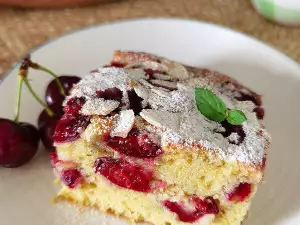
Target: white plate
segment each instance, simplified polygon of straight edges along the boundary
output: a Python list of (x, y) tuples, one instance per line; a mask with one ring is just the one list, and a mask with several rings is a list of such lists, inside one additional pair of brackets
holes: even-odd
[[(192, 65), (208, 67), (229, 74), (258, 92), (264, 94), (264, 104), (266, 111), (266, 126), (272, 135), (273, 141), (267, 165), (265, 181), (260, 187), (257, 195), (254, 200), (246, 225), (293, 225), (300, 224), (300, 150), (298, 145), (300, 128), (300, 68), (297, 63), (273, 49), (255, 40), (233, 31), (210, 24), (192, 21), (172, 19), (145, 19), (104, 25), (93, 27), (61, 37), (44, 45), (33, 51), (32, 56), (34, 60), (52, 69), (59, 74), (72, 74), (83, 75), (92, 68), (97, 67), (109, 61), (115, 49), (143, 51), (154, 53)], [(66, 208), (62, 211), (60, 206), (50, 204), (50, 200), (54, 193), (54, 189), (52, 172), (45, 152), (41, 151), (39, 155), (26, 166), (16, 169), (11, 169), (0, 168), (0, 225), (7, 225), (80, 225), (85, 225), (103, 224), (103, 215), (95, 212), (93, 217), (88, 213), (79, 214), (72, 208)], [(14, 67), (0, 85), (1, 106), (0, 111), (1, 117), (12, 118), (15, 99), (16, 78), (18, 68)], [(27, 121), (35, 123), (36, 119), (41, 108), (25, 90), (23, 93), (21, 119)], [(42, 96), (49, 77), (40, 72), (32, 71), (30, 75), (35, 90)], [(113, 225), (120, 224), (119, 220), (110, 218), (107, 223)]]

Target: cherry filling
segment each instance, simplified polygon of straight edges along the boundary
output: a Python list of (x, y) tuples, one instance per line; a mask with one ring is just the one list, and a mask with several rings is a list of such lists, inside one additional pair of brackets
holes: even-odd
[(125, 67), (125, 64), (118, 62), (113, 62), (115, 61), (111, 62), (111, 64), (109, 64), (113, 67), (116, 67), (121, 68)]
[(247, 183), (240, 183), (232, 192), (227, 195), (227, 199), (232, 202), (242, 202), (244, 201), (250, 196), (251, 192), (251, 184)]
[(262, 107), (257, 107), (255, 108), (254, 108), (253, 112), (255, 112), (258, 119), (262, 120), (264, 117), (264, 113), (265, 115), (264, 110)]
[[(83, 177), (79, 170), (75, 168), (76, 166), (76, 164), (74, 162), (70, 161), (63, 161), (58, 159), (58, 157), (57, 152), (52, 152), (51, 154), (50, 152), (50, 157), (51, 163), (54, 168), (56, 168), (56, 172), (60, 175), (61, 179), (61, 180), (64, 184), (70, 188), (74, 188), (76, 187), (82, 182), (83, 178)], [(62, 165), (63, 166), (65, 166), (69, 169), (62, 169), (64, 170), (58, 169), (56, 167), (58, 163)]]
[[(103, 91), (100, 90), (96, 92), (97, 96), (97, 97), (102, 98), (106, 100), (113, 100), (121, 102), (122, 98), (122, 92), (120, 89), (116, 88), (110, 88)], [(135, 115), (138, 115), (142, 110), (142, 101), (143, 99), (141, 98), (136, 94), (134, 90), (131, 90), (127, 92), (130, 106), (128, 107), (134, 111)]]
[(96, 92), (97, 96), (97, 97), (102, 98), (106, 100), (113, 100), (118, 101), (120, 102), (122, 98), (122, 91), (120, 89), (116, 88), (109, 88), (103, 91), (98, 91)]
[(168, 200), (163, 201), (163, 205), (171, 211), (177, 214), (179, 220), (183, 222), (187, 222), (191, 223), (196, 221), (202, 217), (207, 214), (218, 214), (219, 212), (219, 208), (215, 200), (211, 197), (207, 197), (203, 200), (198, 197), (191, 197), (193, 198), (189, 199), (189, 203), (193, 205), (194, 209), (193, 210), (189, 210), (184, 207), (184, 205), (177, 202), (175, 202)]
[(144, 71), (149, 77), (149, 79), (152, 79), (155, 73), (165, 74), (166, 73), (161, 71), (155, 70), (154, 70), (147, 68), (149, 69), (144, 69)]
[(68, 115), (64, 115), (58, 122), (56, 128), (53, 138), (54, 142), (59, 143), (66, 142), (70, 142), (75, 140), (79, 138), (81, 133), (85, 130), (89, 123), (89, 117), (85, 116), (79, 115), (76, 117), (69, 117)]
[(240, 101), (250, 101), (254, 103), (255, 105), (260, 106), (262, 103), (260, 97), (257, 96), (253, 93), (249, 92), (250, 93), (239, 92), (239, 95), (241, 96), (236, 96), (235, 98)]
[(132, 129), (132, 130), (128, 135), (126, 138), (119, 137), (115, 136), (116, 137), (111, 137), (109, 134), (105, 136), (103, 142), (104, 140), (105, 145), (122, 154), (133, 157), (140, 158), (153, 158), (161, 154), (163, 152), (162, 151), (159, 146), (158, 146), (152, 142), (148, 136), (149, 135), (139, 135), (137, 130), (136, 129)]
[(50, 160), (53, 167), (59, 162), (61, 161), (58, 159), (57, 152), (53, 152), (51, 153), (50, 154)]
[(263, 119), (264, 117), (264, 109), (261, 107), (262, 103), (261, 97), (250, 91), (244, 90), (244, 91), (239, 89), (241, 88), (239, 87), (234, 83), (230, 81), (226, 81), (220, 86), (232, 92), (237, 100), (242, 101), (250, 101), (254, 103), (257, 107), (252, 111), (256, 113), (258, 119)]
[(53, 137), (54, 142), (60, 143), (64, 142), (68, 142), (76, 140), (85, 129), (89, 123), (89, 117), (87, 116), (80, 115), (79, 113), (81, 109), (83, 104), (85, 103), (85, 99), (83, 98), (71, 98), (67, 103), (64, 109), (65, 114), (62, 117), (58, 122)]
[(233, 133), (237, 133), (239, 135), (238, 140), (239, 141), (235, 142), (229, 140), (230, 143), (233, 144), (239, 145), (240, 144), (244, 141), (245, 137), (246, 136), (242, 126), (240, 125), (233, 125), (227, 122), (227, 120), (224, 120), (221, 124), (225, 129), (225, 131), (224, 132), (220, 132), (223, 136), (227, 138), (228, 137)]
[(267, 160), (266, 156), (264, 156), (262, 162), (262, 169), (265, 169), (266, 165), (266, 160)]
[(142, 107), (142, 101), (143, 99), (137, 95), (135, 91), (133, 90), (129, 91), (128, 92), (128, 96), (130, 105), (130, 109), (132, 109), (133, 110), (135, 115), (137, 115), (141, 112), (143, 108)]
[(152, 172), (144, 170), (141, 166), (134, 165), (123, 159), (116, 159), (108, 157), (99, 157), (95, 162), (95, 172), (100, 174), (106, 178), (111, 182), (121, 187), (141, 192), (148, 192), (151, 190), (150, 185), (152, 178)]
[(66, 104), (64, 108), (64, 111), (65, 115), (71, 116), (75, 117), (78, 116), (80, 111), (82, 107), (85, 102), (85, 99), (83, 97), (79, 98), (73, 97), (75, 98), (71, 98)]
[(80, 172), (80, 171), (75, 168), (71, 168), (73, 169), (66, 169), (61, 172), (61, 181), (67, 186), (72, 189), (73, 188), (77, 187), (81, 182), (82, 180), (82, 176)]

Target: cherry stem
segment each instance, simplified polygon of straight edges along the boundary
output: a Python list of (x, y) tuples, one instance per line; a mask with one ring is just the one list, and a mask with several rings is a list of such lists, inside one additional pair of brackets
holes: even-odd
[(19, 122), (20, 111), (21, 95), (23, 82), (23, 78), (20, 76), (18, 76), (18, 80), (17, 93), (17, 101), (15, 114), (14, 119), (15, 122)]
[(57, 75), (47, 68), (44, 67), (38, 64), (35, 65), (37, 65), (36, 69), (43, 71), (49, 74), (53, 77), (54, 77), (55, 81), (59, 88), (60, 94), (63, 96), (65, 96), (65, 94), (66, 96), (65, 91), (62, 85), (62, 84), (59, 79)]
[(21, 77), (21, 78), (24, 82), (30, 92), (37, 101), (43, 106), (47, 113), (50, 117), (54, 116), (54, 112), (46, 105), (47, 104), (42, 101), (44, 100), (41, 100), (39, 96), (35, 93), (30, 84), (27, 78), (28, 77)]

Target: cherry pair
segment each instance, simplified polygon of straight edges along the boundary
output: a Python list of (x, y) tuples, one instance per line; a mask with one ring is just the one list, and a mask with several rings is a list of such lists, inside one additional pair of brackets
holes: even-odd
[[(7, 167), (19, 167), (31, 160), (36, 153), (38, 149), (40, 139), (41, 139), (45, 147), (51, 151), (55, 150), (52, 139), (53, 134), (57, 123), (59, 119), (63, 114), (62, 105), (66, 95), (68, 95), (73, 85), (80, 81), (80, 78), (75, 76), (58, 76), (48, 69), (38, 64), (31, 61), (30, 57), (26, 57), (21, 64), (18, 77), (17, 100), (17, 106), (14, 120), (11, 120), (0, 118), (0, 166)], [(38, 130), (34, 125), (23, 122), (19, 122), (21, 95), (21, 91), (24, 84), (32, 95), (45, 109), (40, 114), (38, 120)], [(39, 98), (33, 90), (28, 79), (28, 72), (29, 68), (45, 71), (54, 77), (54, 78), (47, 86), (45, 94), (45, 102)]]

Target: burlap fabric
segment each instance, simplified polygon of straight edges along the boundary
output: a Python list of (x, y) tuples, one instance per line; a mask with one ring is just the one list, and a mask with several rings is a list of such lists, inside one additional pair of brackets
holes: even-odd
[(249, 0), (116, 0), (111, 3), (101, 4), (78, 8), (67, 9), (31, 10), (0, 8), (0, 77), (18, 60), (30, 49), (52, 38), (67, 32), (87, 26), (95, 24), (99, 24), (109, 21), (113, 21), (131, 18), (148, 17), (175, 17), (188, 18), (211, 22), (227, 26), (251, 35), (277, 48), (293, 58), (300, 61), (300, 28), (290, 28), (277, 25), (269, 22), (260, 17), (252, 7)]

